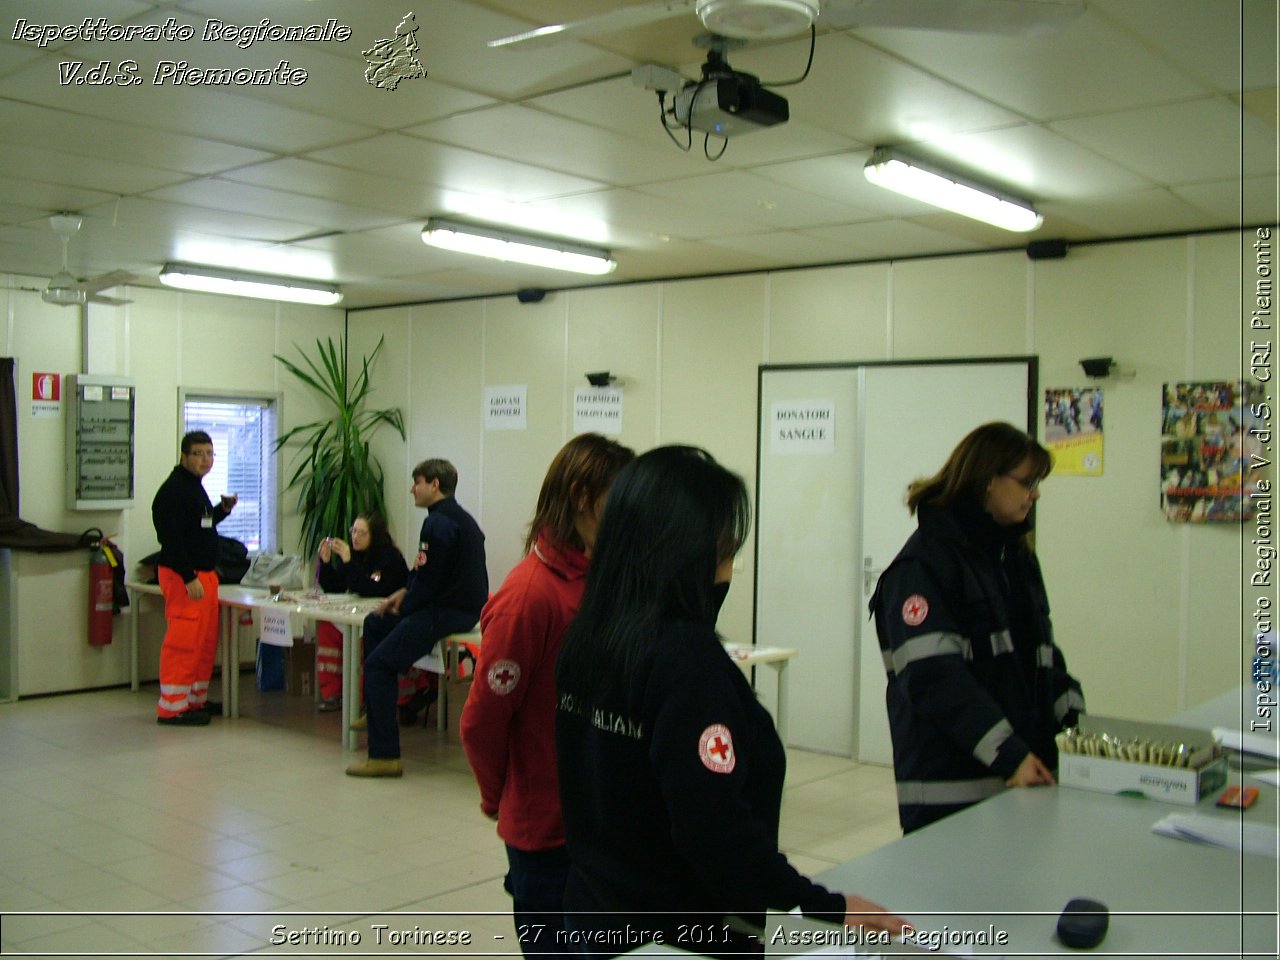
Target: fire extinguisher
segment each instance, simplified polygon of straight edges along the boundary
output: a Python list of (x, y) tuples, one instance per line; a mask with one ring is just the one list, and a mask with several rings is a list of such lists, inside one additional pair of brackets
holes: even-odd
[(112, 642), (112, 619), (114, 611), (114, 580), (113, 569), (119, 563), (110, 546), (98, 530), (99, 538), (90, 543), (88, 640), (91, 646), (106, 646)]

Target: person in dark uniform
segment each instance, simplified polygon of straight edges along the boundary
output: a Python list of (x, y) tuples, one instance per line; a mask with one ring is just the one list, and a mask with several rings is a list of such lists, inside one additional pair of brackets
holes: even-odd
[(212, 440), (205, 431), (192, 431), (182, 437), (180, 461), (157, 491), (152, 504), (152, 518), (159, 542), (158, 579), (165, 601), (166, 630), (160, 657), (160, 695), (157, 707), (157, 722), (163, 725), (198, 726), (208, 725), (212, 708), (206, 698), (216, 654), (218, 619), (218, 578), (215, 570), (220, 551), (216, 526), (231, 512), (237, 501), (237, 495), (222, 495), (218, 507), (213, 506), (203, 486), (203, 478), (211, 471), (215, 457)]
[(406, 587), (393, 593), (365, 621), (364, 695), (367, 713), (356, 726), (368, 730), (368, 760), (348, 767), (346, 774), (359, 777), (400, 777), (402, 773), (397, 705), (397, 675), (425, 655), (444, 637), (472, 630), (488, 597), (488, 581), (483, 534), (473, 517), (453, 499), (457, 483), (457, 469), (445, 459), (429, 459), (414, 468), (412, 491), (416, 505), (429, 511), (421, 529), (416, 559)]
[[(366, 511), (357, 517), (349, 530), (350, 542), (334, 537), (325, 537), (318, 549), (317, 582), (325, 593), (352, 593), (362, 597), (386, 597), (407, 585), (408, 568), (405, 560), (390, 534), (385, 519), (376, 511)], [(342, 634), (335, 625), (327, 621), (318, 621), (316, 632), (316, 652), (318, 687), (321, 699), (318, 708), (322, 713), (340, 709), (342, 686)]]
[(870, 603), (888, 676), (887, 697), (901, 825), (908, 833), (1008, 788), (1055, 784), (1057, 731), (1074, 724), (1085, 706), (1080, 684), (1071, 677), (1053, 637), (1047, 595), (1038, 562), (1029, 542), (1031, 508), (1039, 498), (1039, 485), (1053, 467), (1047, 449), (1008, 423), (988, 423), (973, 430), (953, 451), (938, 475), (912, 483), (905, 504), (918, 517), (918, 528), (881, 577)]
[(748, 532), (750, 508), (744, 482), (697, 447), (668, 446), (649, 451), (621, 470), (605, 505), (579, 614), (566, 633), (557, 667), (557, 756), (564, 827), (571, 864), (565, 895), (565, 934), (570, 947), (587, 956), (616, 956), (647, 942), (660, 942), (714, 957), (764, 951), (749, 928), (761, 928), (766, 910), (799, 908), (809, 916), (898, 934), (905, 922), (863, 898), (829, 891), (799, 873), (778, 849), (778, 824), (787, 757), (772, 720), (721, 643), (714, 626), (731, 577), (733, 559)]

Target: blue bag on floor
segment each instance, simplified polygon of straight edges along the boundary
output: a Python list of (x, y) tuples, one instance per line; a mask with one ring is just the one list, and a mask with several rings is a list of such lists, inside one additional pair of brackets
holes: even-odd
[(257, 646), (256, 663), (256, 683), (258, 691), (280, 691), (285, 689), (284, 648), (279, 646), (263, 643), (259, 641)]

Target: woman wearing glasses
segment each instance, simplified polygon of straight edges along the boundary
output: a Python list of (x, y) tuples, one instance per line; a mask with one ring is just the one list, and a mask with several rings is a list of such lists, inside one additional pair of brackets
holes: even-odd
[[(391, 538), (385, 519), (373, 511), (360, 514), (352, 524), (349, 543), (339, 538), (325, 538), (318, 549), (318, 583), (326, 593), (353, 593), (363, 597), (387, 597), (406, 585), (408, 570), (405, 559)], [(321, 701), (318, 709), (323, 712), (337, 711), (341, 705), (342, 681), (342, 634), (333, 624), (322, 621), (317, 625), (317, 678)]]
[(1008, 788), (1054, 784), (1057, 759), (1054, 735), (1075, 722), (1084, 705), (1080, 684), (1067, 673), (1065, 661), (1053, 638), (1048, 601), (1039, 565), (1029, 541), (1031, 509), (1040, 496), (1039, 484), (1053, 468), (1048, 450), (1009, 423), (981, 425), (962, 440), (936, 475), (912, 483), (905, 504), (918, 517), (918, 528), (881, 577), (871, 603), (888, 677), (887, 697), (901, 825), (908, 833)]

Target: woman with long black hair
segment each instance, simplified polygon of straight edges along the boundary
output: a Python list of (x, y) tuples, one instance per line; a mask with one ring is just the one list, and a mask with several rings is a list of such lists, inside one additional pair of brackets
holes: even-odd
[(698, 447), (670, 446), (650, 450), (620, 472), (604, 509), (580, 612), (565, 637), (558, 665), (557, 749), (564, 824), (571, 864), (565, 899), (567, 936), (586, 956), (613, 956), (656, 940), (714, 957), (764, 949), (746, 929), (762, 927), (765, 911), (799, 909), (811, 917), (897, 933), (905, 922), (863, 898), (831, 892), (800, 874), (778, 849), (778, 827), (786, 758), (772, 720), (721, 643), (714, 626), (731, 577), (733, 558), (748, 534), (750, 507), (744, 482)]

